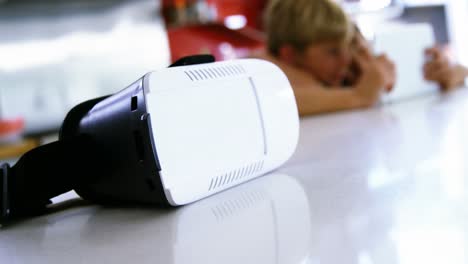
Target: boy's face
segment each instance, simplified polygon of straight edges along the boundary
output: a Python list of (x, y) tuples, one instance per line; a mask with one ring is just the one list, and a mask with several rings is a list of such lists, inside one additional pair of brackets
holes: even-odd
[(344, 44), (339, 41), (326, 41), (318, 43), (311, 44), (302, 52), (297, 53), (296, 59), (296, 63), (299, 67), (313, 75), (313, 76), (326, 85), (333, 86), (341, 86), (347, 74), (351, 61), (351, 54), (349, 45)]

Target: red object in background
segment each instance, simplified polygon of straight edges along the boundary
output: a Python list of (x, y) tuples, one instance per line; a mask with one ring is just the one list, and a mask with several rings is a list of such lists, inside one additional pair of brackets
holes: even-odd
[(24, 120), (21, 118), (17, 118), (15, 119), (0, 119), (0, 137), (2, 136), (6, 136), (12, 134), (18, 133), (22, 131), (24, 127)]
[(247, 30), (233, 30), (229, 29), (223, 25), (217, 24), (210, 24), (206, 25), (197, 25), (180, 27), (176, 28), (168, 29), (168, 36), (171, 53), (171, 60), (175, 61), (184, 56), (199, 54), (213, 54), (217, 61), (245, 57), (254, 50), (260, 49), (264, 47), (264, 42), (262, 38), (258, 33)]
[(171, 12), (176, 12), (179, 10), (189, 8), (199, 2), (203, 3), (212, 10), (215, 9), (215, 16), (211, 22), (216, 22), (224, 25), (224, 20), (228, 17), (234, 15), (243, 15), (246, 19), (246, 26), (252, 28), (259, 30), (263, 30), (262, 21), (262, 14), (269, 0), (162, 0), (162, 6), (165, 22), (171, 21), (169, 17)]
[[(14, 118), (10, 119), (0, 119), (0, 147), (4, 145), (5, 144), (16, 142), (20, 139), (24, 128), (24, 119), (20, 118)], [(0, 148), (0, 158), (4, 156), (2, 151)]]
[(262, 21), (262, 15), (268, 1), (269, 0), (205, 0), (208, 6), (212, 6), (216, 8), (217, 17), (216, 20), (220, 23), (224, 23), (224, 19), (232, 15), (242, 15), (246, 18), (247, 22), (246, 26), (252, 28), (259, 30), (263, 30)]
[[(268, 0), (206, 0), (202, 1), (188, 0), (163, 0), (163, 12), (164, 20), (178, 26), (169, 26), (167, 30), (172, 63), (182, 57), (197, 54), (213, 54), (218, 61), (223, 60), (246, 57), (253, 51), (264, 47), (264, 39), (262, 33), (257, 30), (261, 28), (261, 15)], [(216, 10), (216, 17), (208, 24), (202, 24), (198, 23), (194, 24), (192, 20), (187, 19), (187, 14), (182, 10), (193, 11), (193, 5), (197, 2), (202, 2), (209, 7), (208, 10)], [(243, 15), (246, 19), (246, 27), (239, 30), (228, 29), (224, 24), (226, 18), (233, 15)], [(181, 14), (181, 18), (176, 16)]]

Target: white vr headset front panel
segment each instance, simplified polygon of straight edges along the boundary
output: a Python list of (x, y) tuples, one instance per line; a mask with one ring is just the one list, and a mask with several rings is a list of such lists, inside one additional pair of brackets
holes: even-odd
[(239, 60), (170, 68), (150, 73), (145, 76), (145, 91), (147, 110), (150, 115), (153, 132), (153, 137), (161, 168), (160, 176), (169, 204), (180, 205), (189, 203), (261, 175), (278, 167), (288, 159), (294, 151), (297, 143), (299, 131), (299, 120), (293, 92), (287, 78), (279, 68), (269, 62), (253, 59)]

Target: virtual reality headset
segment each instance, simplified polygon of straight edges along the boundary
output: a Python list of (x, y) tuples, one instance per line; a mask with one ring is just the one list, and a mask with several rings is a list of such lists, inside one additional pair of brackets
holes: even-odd
[(58, 141), (34, 149), (22, 156), (12, 168), (5, 163), (0, 172), (1, 218), (2, 222), (18, 216), (41, 213), (53, 197), (74, 189), (82, 198), (99, 203), (133, 203), (156, 204), (163, 206), (177, 206), (190, 203), (255, 178), (277, 168), (290, 158), (295, 149), (299, 133), (299, 119), (294, 95), (286, 75), (274, 64), (262, 60), (250, 59), (216, 62), (209, 57), (198, 56), (187, 58), (178, 62), (171, 67), (148, 73), (126, 88), (115, 94), (87, 101), (76, 106), (67, 115), (62, 125)]

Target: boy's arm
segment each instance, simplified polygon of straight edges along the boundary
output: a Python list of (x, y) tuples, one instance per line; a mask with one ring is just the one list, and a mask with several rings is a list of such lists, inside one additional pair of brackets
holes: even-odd
[(382, 91), (382, 87), (393, 84), (394, 71), (393, 64), (384, 56), (374, 57), (364, 52), (355, 55), (355, 58), (362, 72), (356, 84), (351, 87), (326, 87), (308, 73), (291, 65), (284, 63), (273, 57), (267, 54), (255, 54), (254, 57), (271, 61), (281, 68), (288, 78), (294, 91), (300, 116), (329, 112), (353, 109), (358, 108), (369, 107), (377, 102)]
[(394, 71), (393, 64), (384, 56), (373, 58), (368, 57), (368, 54), (356, 54), (356, 60), (363, 71), (357, 82), (351, 87), (327, 87), (319, 82), (308, 73), (289, 65), (274, 59), (270, 60), (279, 66), (284, 71), (288, 78), (294, 91), (300, 116), (329, 112), (369, 107), (375, 104), (379, 99), (382, 92), (382, 88), (393, 83)]
[(355, 94), (354, 89), (322, 89), (324, 88), (301, 89), (293, 85), (293, 89), (295, 94), (298, 109), (300, 116), (311, 115), (321, 113), (353, 109), (367, 107), (371, 105), (363, 100), (360, 100)]
[(326, 87), (318, 82), (311, 76), (289, 66), (280, 64), (278, 65), (285, 73), (289, 79), (295, 95), (298, 109), (301, 116), (329, 112), (352, 109), (357, 108), (366, 107), (372, 104), (361, 99), (351, 87)]

